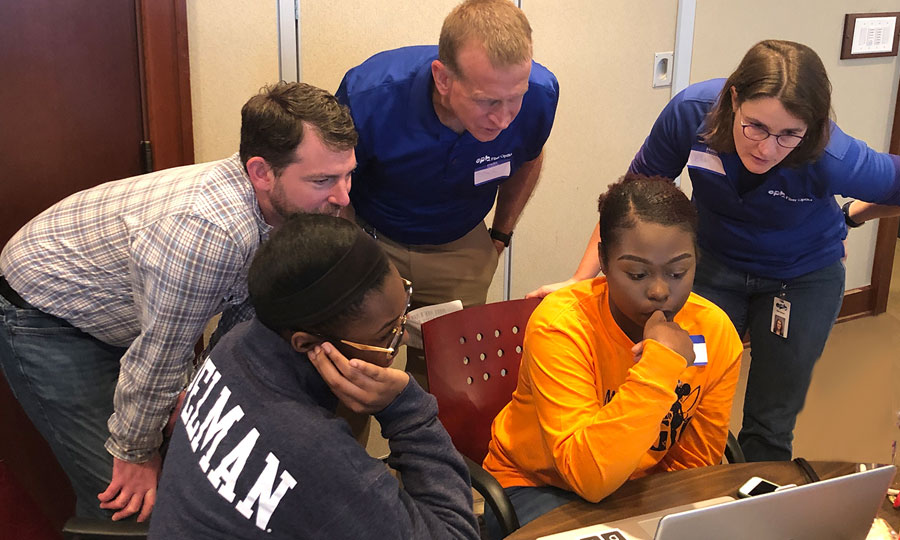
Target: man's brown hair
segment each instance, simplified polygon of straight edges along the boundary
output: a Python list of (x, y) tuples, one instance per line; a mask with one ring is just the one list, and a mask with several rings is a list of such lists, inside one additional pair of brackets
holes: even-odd
[(325, 90), (303, 83), (282, 81), (273, 85), (266, 86), (243, 106), (241, 113), (242, 118), (240, 148), (240, 159), (245, 168), (248, 160), (255, 156), (262, 157), (272, 168), (276, 176), (294, 160), (294, 152), (303, 139), (306, 124), (315, 129), (325, 145), (336, 151), (352, 150), (356, 145), (358, 138), (348, 107), (340, 104), (334, 96)]

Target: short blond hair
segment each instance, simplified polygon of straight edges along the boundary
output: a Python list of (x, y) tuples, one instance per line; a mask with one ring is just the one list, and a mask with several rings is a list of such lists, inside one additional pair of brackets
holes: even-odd
[(466, 0), (455, 7), (445, 19), (442, 28), (439, 41), (439, 60), (457, 75), (461, 75), (457, 62), (458, 51), (469, 41), (475, 40), (484, 46), (489, 60), (494, 67), (506, 67), (532, 60), (532, 30), (524, 13), (509, 0)]

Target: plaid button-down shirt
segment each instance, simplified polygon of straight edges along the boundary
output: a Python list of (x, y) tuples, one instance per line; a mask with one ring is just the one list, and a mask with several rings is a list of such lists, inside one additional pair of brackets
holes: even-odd
[(175, 168), (100, 185), (69, 197), (37, 216), (15, 235), (0, 254), (0, 272), (23, 298), (42, 311), (63, 319), (107, 344), (126, 347), (114, 399), (114, 412), (108, 422), (110, 437), (105, 446), (114, 457), (133, 462), (145, 461), (161, 445), (162, 430), (175, 399), (191, 370), (194, 345), (212, 315), (229, 309), (229, 320), (239, 321), (250, 317), (246, 275), (256, 248), (272, 229), (262, 217), (252, 186), (236, 154), (222, 161)]

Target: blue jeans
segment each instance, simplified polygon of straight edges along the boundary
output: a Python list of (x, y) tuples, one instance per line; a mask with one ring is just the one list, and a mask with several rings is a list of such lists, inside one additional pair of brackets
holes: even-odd
[(71, 482), (77, 498), (76, 515), (83, 517), (109, 518), (113, 512), (100, 509), (97, 495), (106, 489), (111, 479), (112, 457), (103, 446), (109, 435), (107, 420), (113, 411), (113, 396), (119, 373), (119, 362), (126, 349), (108, 345), (75, 328), (63, 320), (34, 309), (23, 309), (13, 306), (0, 295), (0, 365), (13, 393), (34, 425), (47, 442)]
[[(582, 500), (576, 493), (551, 486), (532, 487), (528, 486), (513, 486), (504, 489), (514, 507), (520, 526), (522, 526), (548, 512), (571, 501)], [(498, 540), (503, 537), (497, 520), (489, 506), (485, 505), (484, 517), (487, 536), (488, 540)]]
[[(845, 269), (842, 262), (838, 261), (822, 269), (785, 281), (763, 277), (733, 270), (704, 250), (699, 259), (693, 291), (718, 305), (727, 313), (740, 335), (750, 332), (751, 362), (743, 412), (743, 423), (738, 439), (748, 461), (785, 461), (791, 459), (793, 432), (797, 415), (803, 407), (815, 362), (820, 357), (841, 306), (844, 291)], [(773, 298), (782, 294), (791, 306), (787, 339), (772, 333)]]

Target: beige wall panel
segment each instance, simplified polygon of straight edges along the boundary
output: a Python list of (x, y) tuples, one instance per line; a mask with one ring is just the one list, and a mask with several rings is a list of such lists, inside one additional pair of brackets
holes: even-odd
[(523, 7), (533, 27), (535, 59), (554, 72), (560, 82), (560, 102), (553, 130), (545, 149), (545, 161), (541, 181), (516, 230), (513, 264), (511, 298), (520, 297), (540, 285), (570, 277), (582, 255), (589, 235), (597, 220), (596, 199), (603, 190), (624, 173), (655, 119), (670, 97), (670, 87), (651, 88), (651, 80), (654, 52), (673, 51), (677, 2), (658, 0), (642, 2), (640, 7), (628, 0), (592, 1), (523, 0)]
[[(900, 63), (897, 56), (857, 60), (840, 60), (841, 39), (845, 13), (897, 11), (898, 0), (869, 0), (852, 2), (845, 0), (792, 0), (788, 10), (783, 0), (758, 0), (752, 3), (724, 2), (717, 0), (697, 0), (691, 81), (696, 82), (716, 77), (727, 77), (737, 65), (745, 52), (755, 43), (763, 39), (786, 39), (801, 42), (813, 48), (822, 59), (833, 85), (833, 106), (837, 122), (845, 132), (867, 142), (871, 148), (887, 152), (900, 75)], [(870, 283), (876, 224), (872, 223), (852, 231), (849, 237), (847, 268), (847, 289), (859, 287)]]
[(187, 4), (195, 158), (196, 163), (227, 157), (239, 149), (240, 111), (243, 104), (263, 86), (279, 80), (278, 49), (277, 0), (191, 0)]
[(410, 45), (437, 44), (443, 19), (458, 2), (457, 0), (339, 0), (335, 2), (327, 2), (320, 0), (300, 0), (301, 24), (301, 77), (303, 81), (335, 92), (345, 72), (377, 52)]

